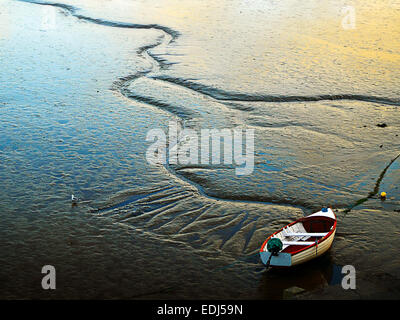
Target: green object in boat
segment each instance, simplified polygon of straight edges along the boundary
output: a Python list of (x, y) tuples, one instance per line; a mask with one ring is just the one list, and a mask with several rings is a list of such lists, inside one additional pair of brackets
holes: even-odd
[(280, 250), (282, 250), (283, 245), (281, 240), (278, 238), (273, 238), (269, 240), (267, 244), (267, 249), (272, 255), (276, 255)]

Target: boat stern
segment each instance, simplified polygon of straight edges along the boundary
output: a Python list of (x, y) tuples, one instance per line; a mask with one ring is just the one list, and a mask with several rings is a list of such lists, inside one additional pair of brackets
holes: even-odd
[[(292, 262), (291, 259), (291, 255), (290, 253), (286, 253), (280, 252), (275, 256), (273, 255), (270, 262), (270, 266), (274, 266), (287, 267), (291, 266)], [(271, 253), (267, 251), (260, 251), (260, 257), (263, 264), (266, 265), (271, 255)]]

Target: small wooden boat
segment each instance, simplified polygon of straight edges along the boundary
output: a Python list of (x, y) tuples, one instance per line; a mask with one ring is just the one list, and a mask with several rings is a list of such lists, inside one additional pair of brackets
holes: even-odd
[(263, 263), (269, 267), (288, 267), (297, 265), (306, 262), (323, 254), (329, 250), (331, 246), (335, 236), (337, 220), (335, 214), (331, 208), (323, 208), (322, 210), (300, 219), (286, 226), (274, 233), (265, 240), (260, 250), (260, 256)]

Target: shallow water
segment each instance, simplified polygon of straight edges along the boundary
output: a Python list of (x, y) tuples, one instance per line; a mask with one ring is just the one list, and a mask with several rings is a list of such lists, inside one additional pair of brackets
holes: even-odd
[[(4, 298), (288, 298), (286, 289), (297, 287), (304, 289), (303, 297), (395, 298), (400, 296), (398, 244), (399, 202), (399, 118), (400, 52), (398, 21), (400, 5), (393, 1), (353, 3), (356, 11), (356, 29), (342, 29), (344, 2), (332, 1), (304, 3), (296, 1), (202, 1), (70, 1), (42, 4), (0, 0), (0, 120), (0, 198), (2, 270), (0, 274)], [(251, 175), (237, 176), (232, 165), (151, 165), (146, 161), (147, 131), (156, 128), (167, 130), (171, 119), (190, 129), (243, 127), (255, 129), (255, 167)], [(266, 272), (259, 261), (257, 251), (267, 235), (286, 224), (327, 204), (337, 208), (338, 232), (332, 249), (326, 257), (288, 273)], [(347, 264), (355, 265), (359, 279), (356, 292), (344, 292), (340, 286), (340, 267)], [(40, 288), (41, 268), (45, 263), (57, 266), (58, 289), (50, 293)], [(71, 193), (81, 198), (77, 206), (71, 206)], [(383, 202), (377, 198), (380, 191), (386, 191), (389, 197)]]

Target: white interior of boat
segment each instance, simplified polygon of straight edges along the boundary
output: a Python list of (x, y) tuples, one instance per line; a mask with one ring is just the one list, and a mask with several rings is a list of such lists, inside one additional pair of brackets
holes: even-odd
[(302, 245), (306, 246), (311, 245), (315, 243), (314, 241), (305, 241), (312, 237), (324, 237), (329, 233), (307, 233), (301, 221), (290, 226), (286, 227), (280, 232), (275, 235), (274, 234), (274, 238), (279, 238), (282, 242), (283, 246), (282, 251), (286, 248), (291, 245)]

